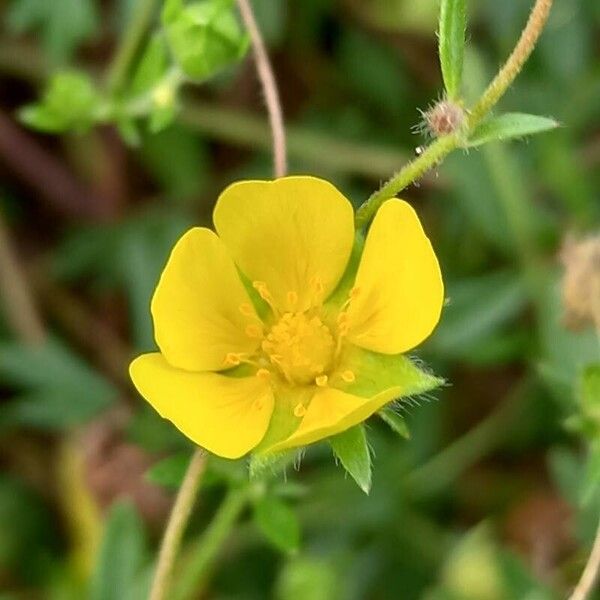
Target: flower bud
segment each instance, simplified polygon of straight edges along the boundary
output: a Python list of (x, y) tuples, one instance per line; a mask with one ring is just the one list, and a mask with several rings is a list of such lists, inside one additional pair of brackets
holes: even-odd
[(185, 75), (195, 80), (205, 80), (224, 68), (238, 61), (245, 53), (248, 47), (248, 39), (237, 20), (230, 2), (219, 0), (203, 0), (184, 5), (183, 0), (168, 0), (163, 11), (162, 20), (173, 56)]

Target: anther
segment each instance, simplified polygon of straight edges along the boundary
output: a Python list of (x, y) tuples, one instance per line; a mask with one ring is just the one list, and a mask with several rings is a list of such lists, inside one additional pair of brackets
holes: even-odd
[(297, 304), (298, 300), (298, 293), (295, 291), (289, 291), (287, 294), (287, 301), (289, 306), (294, 306)]
[(295, 416), (298, 417), (303, 417), (306, 413), (306, 408), (302, 403), (298, 403), (300, 404), (297, 404), (293, 411)]
[(255, 338), (261, 338), (262, 336), (262, 329), (258, 325), (252, 324), (250, 325), (249, 325), (245, 328), (245, 332), (248, 337)]
[(251, 317), (255, 316), (254, 310), (250, 303), (242, 303), (238, 308), (241, 314), (247, 317)]
[(230, 366), (237, 366), (241, 364), (241, 356), (235, 353), (228, 353), (226, 356), (224, 361), (225, 365)]
[(256, 377), (263, 380), (267, 380), (269, 379), (271, 375), (270, 371), (264, 368), (259, 368), (256, 373)]
[(345, 370), (341, 375), (342, 378), (344, 382), (349, 383), (350, 383), (354, 382), (356, 378), (354, 372), (350, 370)]
[(326, 387), (328, 382), (328, 376), (326, 375), (320, 375), (315, 378), (315, 382), (317, 386), (322, 387)]

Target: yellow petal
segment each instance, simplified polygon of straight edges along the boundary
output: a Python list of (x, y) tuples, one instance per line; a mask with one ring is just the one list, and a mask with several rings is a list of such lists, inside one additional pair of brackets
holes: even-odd
[(180, 431), (195, 443), (213, 453), (226, 458), (238, 458), (253, 449), (262, 439), (267, 429), (273, 410), (274, 401), (270, 385), (257, 377), (235, 378), (213, 373), (192, 373), (174, 368), (158, 353), (141, 355), (130, 364), (130, 376), (141, 395), (165, 418), (173, 422)]
[(396, 354), (408, 351), (428, 337), (439, 320), (444, 295), (442, 278), (438, 262), (432, 247), (413, 208), (403, 200), (393, 199), (385, 202), (379, 210), (369, 231), (355, 282), (355, 294), (348, 309), (349, 340), (358, 346), (384, 354)]
[(215, 227), (240, 268), (251, 280), (264, 282), (274, 304), (282, 311), (302, 311), (326, 298), (333, 290), (340, 279), (350, 256), (354, 235), (352, 207), (348, 200), (330, 183), (316, 178), (303, 176), (282, 178), (274, 181), (246, 181), (233, 184), (221, 194), (214, 212)]
[(175, 367), (193, 371), (221, 370), (227, 367), (225, 360), (229, 353), (253, 353), (259, 343), (258, 338), (248, 336), (245, 332), (247, 325), (259, 323), (247, 293), (239, 277), (235, 266), (225, 247), (213, 231), (204, 228), (193, 228), (183, 235), (174, 248), (159, 281), (151, 305), (156, 341), (161, 351), (169, 363)]
[(291, 436), (269, 448), (265, 448), (264, 452), (276, 452), (290, 448), (307, 445), (339, 433), (365, 420), (384, 405), (395, 397), (396, 390), (387, 390), (369, 399), (353, 395), (334, 388), (326, 388), (318, 390), (310, 403), (298, 428)]

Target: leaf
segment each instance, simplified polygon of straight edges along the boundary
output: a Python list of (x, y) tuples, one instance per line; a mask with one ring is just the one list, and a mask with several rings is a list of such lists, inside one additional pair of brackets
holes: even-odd
[(156, 463), (146, 472), (145, 477), (150, 482), (172, 489), (178, 489), (182, 482), (190, 462), (191, 456), (189, 452), (181, 452), (163, 459)]
[(460, 96), (460, 91), (463, 68), (466, 25), (466, 0), (441, 0), (439, 26), (439, 52), (441, 69), (447, 94), (450, 99), (455, 100)]
[(329, 439), (330, 444), (336, 456), (340, 461), (342, 465), (355, 481), (364, 493), (368, 494), (371, 487), (371, 457), (364, 428), (362, 425), (357, 425)]
[(289, 506), (279, 499), (273, 496), (267, 495), (256, 502), (254, 509), (254, 520), (267, 539), (276, 547), (285, 552), (296, 552), (300, 544), (300, 525), (296, 513)]
[(407, 423), (403, 416), (390, 407), (386, 407), (377, 413), (381, 419), (396, 433), (405, 439), (410, 439), (411, 435)]
[(42, 98), (39, 103), (25, 106), (19, 112), (19, 117), (21, 121), (30, 127), (46, 132), (57, 133), (69, 130), (84, 131), (90, 128), (96, 119), (101, 100), (91, 80), (85, 73), (77, 71), (65, 71), (58, 73), (52, 77)]
[(431, 349), (445, 356), (456, 358), (458, 356), (477, 360), (481, 345), (498, 339), (501, 330), (521, 312), (527, 301), (527, 290), (519, 274), (513, 271), (500, 271), (482, 276), (462, 279), (456, 282), (448, 282), (447, 293), (450, 302), (444, 311), (444, 316), (429, 343)]
[(585, 416), (595, 421), (596, 424), (600, 426), (600, 363), (594, 363), (587, 366), (581, 374), (579, 384), (579, 396), (582, 408)]
[(0, 344), (0, 375), (5, 385), (10, 385), (23, 392), (22, 397), (3, 405), (0, 411), (0, 425), (5, 426), (25, 425), (37, 428), (55, 430), (86, 421), (108, 406), (118, 397), (118, 392), (108, 381), (92, 370), (67, 348), (55, 340), (49, 339), (44, 345), (37, 347), (30, 347), (15, 343)]
[(66, 63), (78, 47), (95, 33), (99, 24), (98, 14), (93, 0), (14, 0), (11, 5), (7, 19), (8, 25), (13, 32), (19, 33), (33, 31), (40, 31), (44, 50), (53, 60), (59, 63)]
[(499, 141), (523, 137), (552, 130), (556, 128), (560, 125), (557, 121), (551, 118), (521, 113), (506, 113), (506, 114), (490, 118), (478, 126), (471, 136), (468, 142), (468, 147), (476, 147), (492, 141)]
[(282, 565), (276, 588), (275, 600), (339, 600), (342, 587), (342, 582), (347, 580), (346, 572), (343, 578), (337, 573), (333, 563), (323, 557), (311, 556), (299, 557), (288, 561)]
[(118, 503), (113, 506), (108, 516), (95, 570), (91, 581), (90, 600), (114, 600), (118, 598), (125, 598), (133, 594), (139, 585), (139, 579), (146, 563), (146, 542), (142, 522), (134, 507), (127, 503)]

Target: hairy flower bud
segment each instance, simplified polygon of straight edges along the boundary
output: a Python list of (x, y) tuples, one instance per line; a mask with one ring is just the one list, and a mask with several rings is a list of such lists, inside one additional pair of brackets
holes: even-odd
[(565, 269), (562, 285), (562, 297), (564, 309), (564, 318), (566, 326), (573, 329), (580, 329), (588, 325), (594, 325), (600, 330), (600, 236), (596, 235), (578, 241), (570, 237), (566, 239), (560, 254), (560, 259)]
[(434, 138), (441, 137), (455, 132), (459, 130), (463, 127), (465, 120), (465, 110), (458, 104), (449, 100), (445, 99), (435, 104), (423, 113), (423, 122), (420, 128)]

